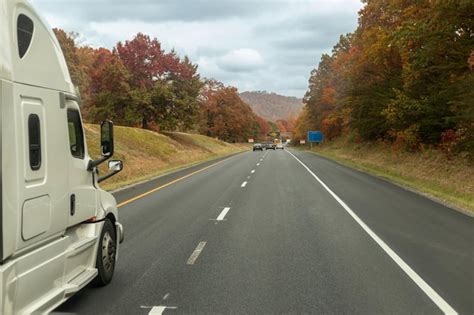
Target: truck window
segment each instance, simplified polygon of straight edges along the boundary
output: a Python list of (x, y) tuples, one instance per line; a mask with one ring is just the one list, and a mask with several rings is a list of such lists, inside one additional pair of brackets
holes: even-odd
[(69, 137), (69, 142), (71, 153), (73, 157), (83, 159), (84, 157), (84, 144), (83, 131), (79, 112), (75, 110), (67, 110), (68, 125)]
[(29, 160), (30, 166), (33, 171), (39, 170), (41, 166), (41, 140), (40, 121), (38, 115), (34, 114), (30, 114), (28, 120), (28, 128), (29, 150)]
[(20, 58), (23, 58), (27, 51), (30, 45), (32, 39), (34, 26), (33, 22), (30, 18), (23, 14), (19, 14), (17, 21), (17, 38), (19, 53)]

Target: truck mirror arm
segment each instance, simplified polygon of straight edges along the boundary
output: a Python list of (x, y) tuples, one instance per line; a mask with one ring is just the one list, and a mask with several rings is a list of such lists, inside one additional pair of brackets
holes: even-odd
[(99, 183), (115, 175), (121, 171), (122, 170), (116, 170), (118, 171), (114, 171), (98, 178), (97, 181)]
[(104, 162), (112, 156), (110, 155), (108, 156), (104, 156), (96, 160), (89, 160), (87, 167), (87, 170), (90, 171), (91, 171), (96, 167)]
[(108, 164), (109, 168), (109, 173), (103, 176), (98, 178), (97, 181), (99, 183), (113, 176), (123, 170), (123, 162), (120, 160), (110, 160)]

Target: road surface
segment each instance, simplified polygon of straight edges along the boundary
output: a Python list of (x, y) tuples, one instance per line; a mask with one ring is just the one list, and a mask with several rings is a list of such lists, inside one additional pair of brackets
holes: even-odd
[(280, 313), (433, 314), (455, 312), (470, 314), (474, 313), (473, 302), (474, 261), (473, 256), (474, 220), (431, 200), (382, 180), (346, 167), (308, 152), (287, 150), (283, 151), (247, 152), (180, 171), (115, 194), (121, 205), (119, 213), (126, 232), (126, 238), (120, 249), (115, 277), (109, 286), (102, 288), (87, 287), (56, 311), (90, 314), (266, 313)]

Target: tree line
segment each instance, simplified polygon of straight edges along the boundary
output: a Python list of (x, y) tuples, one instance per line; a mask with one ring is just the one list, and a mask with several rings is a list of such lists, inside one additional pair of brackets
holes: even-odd
[(255, 114), (249, 106), (240, 99), (236, 88), (227, 86), (215, 80), (201, 78), (198, 72), (198, 66), (190, 61), (188, 57), (181, 58), (175, 51), (166, 52), (156, 38), (150, 38), (147, 34), (138, 33), (133, 39), (117, 43), (113, 49), (96, 48), (76, 44), (77, 34), (58, 29), (54, 29), (69, 68), (71, 78), (81, 97), (83, 117), (86, 121), (96, 123), (106, 119), (112, 119), (117, 124), (161, 131), (184, 131), (197, 132), (229, 142), (241, 142), (251, 138), (264, 137), (270, 130), (270, 123)]
[(474, 2), (462, 0), (456, 1), (427, 0), (417, 1), (393, 0), (364, 0), (365, 6), (359, 13), (358, 27), (353, 33), (342, 35), (330, 54), (322, 55), (319, 65), (311, 72), (308, 90), (304, 98), (305, 107), (296, 123), (295, 132), (297, 138), (305, 138), (307, 130), (322, 130), (329, 139), (345, 136), (358, 141), (384, 141), (413, 152), (428, 147), (438, 147), (449, 155), (461, 153), (474, 159)]

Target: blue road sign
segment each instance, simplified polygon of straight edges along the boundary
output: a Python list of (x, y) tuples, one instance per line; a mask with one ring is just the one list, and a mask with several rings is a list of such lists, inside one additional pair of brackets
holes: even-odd
[(308, 141), (309, 142), (315, 142), (319, 143), (323, 141), (324, 137), (323, 133), (320, 131), (308, 131), (307, 135)]

